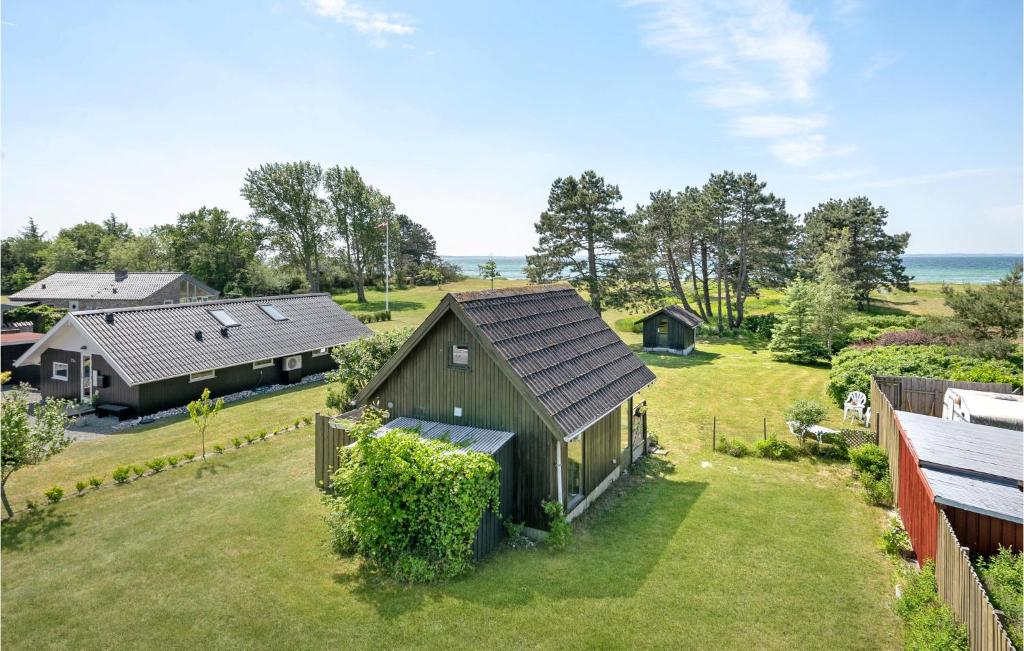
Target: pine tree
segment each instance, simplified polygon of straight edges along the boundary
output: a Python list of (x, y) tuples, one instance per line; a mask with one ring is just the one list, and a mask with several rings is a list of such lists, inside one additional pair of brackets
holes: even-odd
[(780, 315), (780, 319), (774, 330), (769, 349), (776, 359), (793, 362), (812, 362), (820, 358), (824, 351), (816, 327), (816, 293), (814, 285), (798, 276), (787, 288), (784, 299), (785, 311)]

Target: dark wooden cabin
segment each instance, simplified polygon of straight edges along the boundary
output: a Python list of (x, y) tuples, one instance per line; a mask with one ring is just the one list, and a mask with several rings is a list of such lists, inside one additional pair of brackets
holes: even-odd
[(693, 351), (695, 346), (697, 329), (703, 322), (699, 316), (678, 305), (671, 305), (662, 308), (639, 320), (642, 325), (643, 343), (643, 350), (649, 352), (665, 352), (686, 355)]
[(74, 312), (68, 314), (14, 363), (18, 366), (38, 364), (41, 370), (40, 387), (41, 396), (68, 399), (96, 405), (97, 410), (122, 416), (148, 414), (189, 403), (208, 387), (214, 397), (269, 385), (298, 382), (302, 377), (335, 368), (330, 349), (371, 333), (368, 328), (336, 304), (328, 294), (306, 294)]
[(514, 468), (512, 475), (511, 518), (537, 530), (548, 528), (541, 502), (560, 499), (571, 519), (580, 513), (618, 477), (622, 466), (632, 461), (632, 442), (629, 437), (633, 396), (654, 381), (655, 376), (572, 288), (560, 285), (449, 294), (356, 398), (357, 405), (376, 404), (387, 409), (390, 416), (513, 433)]

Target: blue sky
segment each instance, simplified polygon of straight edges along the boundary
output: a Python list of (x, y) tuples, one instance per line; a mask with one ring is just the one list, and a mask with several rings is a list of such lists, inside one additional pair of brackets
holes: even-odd
[(521, 254), (536, 241), (533, 225), (554, 178), (592, 168), (621, 187), (627, 208), (644, 201), (651, 190), (702, 184), (713, 170), (755, 171), (798, 214), (829, 198), (864, 194), (889, 209), (891, 229), (911, 231), (910, 253), (1022, 251), (1022, 88), (1021, 3), (1014, 1), (964, 2), (642, 0), (635, 2), (419, 2), (408, 0), (282, 0), (226, 2), (40, 2), (10, 0), (2, 6), (2, 77), (3, 229), (5, 236), (34, 216), (47, 231), (114, 212), (137, 228), (172, 221), (178, 212), (215, 204), (243, 217), (249, 208), (238, 193), (245, 170), (265, 162), (302, 159), (357, 166), (367, 180), (391, 195), (399, 208), (434, 231), (442, 254)]

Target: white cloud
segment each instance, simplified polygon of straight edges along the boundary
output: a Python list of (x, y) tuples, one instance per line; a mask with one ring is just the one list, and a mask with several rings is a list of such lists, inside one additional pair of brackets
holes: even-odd
[(408, 17), (402, 14), (372, 11), (359, 4), (345, 0), (307, 0), (307, 5), (314, 14), (332, 19), (339, 23), (352, 27), (360, 33), (370, 36), (373, 44), (380, 47), (386, 45), (386, 37), (408, 35), (416, 31)]
[(811, 16), (796, 11), (788, 0), (630, 0), (631, 5), (640, 7), (644, 14), (643, 30), (645, 42), (649, 47), (679, 59), (683, 76), (698, 84), (697, 97), (707, 105), (728, 111), (732, 115), (728, 128), (732, 136), (768, 140), (768, 150), (787, 165), (805, 165), (829, 154), (823, 129), (827, 121), (825, 115), (805, 112), (815, 97), (815, 84), (828, 68), (829, 50), (824, 40), (814, 28)]
[(898, 54), (888, 53), (876, 53), (860, 71), (860, 77), (865, 81), (873, 79), (879, 72), (895, 64), (899, 59)]
[(736, 117), (730, 121), (730, 133), (738, 137), (761, 138), (778, 138), (809, 134), (818, 131), (824, 127), (826, 123), (825, 115), (819, 114), (793, 116), (778, 114), (748, 115)]

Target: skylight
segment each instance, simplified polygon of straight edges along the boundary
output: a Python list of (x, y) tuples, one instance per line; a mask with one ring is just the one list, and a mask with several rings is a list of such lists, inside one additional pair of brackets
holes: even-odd
[(227, 327), (233, 327), (240, 326), (240, 324), (227, 310), (221, 309), (210, 310), (209, 313), (217, 319), (222, 326)]
[(269, 316), (276, 321), (285, 321), (289, 318), (283, 315), (275, 305), (267, 304), (262, 304), (258, 306)]

